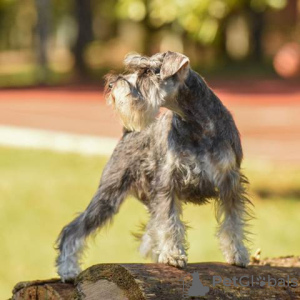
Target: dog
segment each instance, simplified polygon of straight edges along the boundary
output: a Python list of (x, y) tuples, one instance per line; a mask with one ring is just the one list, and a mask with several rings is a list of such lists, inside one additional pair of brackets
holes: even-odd
[[(127, 194), (133, 195), (147, 207), (150, 217), (141, 240), (140, 252), (145, 256), (150, 256), (156, 262), (166, 264), (183, 269), (187, 263), (186, 227), (181, 220), (182, 204), (188, 202), (196, 204), (203, 204), (214, 198), (216, 205), (216, 216), (218, 223), (217, 235), (220, 241), (220, 247), (228, 263), (245, 268), (249, 262), (249, 252), (246, 245), (248, 238), (247, 224), (251, 216), (251, 202), (247, 195), (248, 180), (242, 173), (240, 168), (243, 156), (239, 132), (230, 113), (200, 75), (191, 69), (189, 58), (182, 54), (168, 51), (148, 57), (135, 54), (128, 55), (124, 61), (126, 70), (123, 74), (106, 76), (106, 91), (108, 99), (123, 123), (124, 132), (103, 172), (98, 189), (87, 208), (62, 230), (57, 240), (57, 247), (59, 254), (56, 260), (57, 271), (63, 281), (73, 279), (80, 271), (80, 260), (85, 244), (85, 239), (92, 233), (106, 224), (118, 211)], [(161, 106), (167, 108), (167, 112), (158, 117)]]

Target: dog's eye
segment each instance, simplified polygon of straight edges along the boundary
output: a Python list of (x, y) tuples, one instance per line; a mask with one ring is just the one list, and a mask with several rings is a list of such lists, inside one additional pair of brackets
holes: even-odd
[(155, 75), (158, 77), (160, 77), (160, 69), (158, 68), (154, 70)]
[(109, 83), (108, 86), (109, 89), (112, 89), (113, 87), (113, 83)]

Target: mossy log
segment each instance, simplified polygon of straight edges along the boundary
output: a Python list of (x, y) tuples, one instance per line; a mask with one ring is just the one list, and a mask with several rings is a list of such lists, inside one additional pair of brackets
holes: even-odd
[[(190, 297), (190, 288), (193, 284), (193, 272), (198, 272), (200, 280), (206, 291), (205, 295), (201, 294), (204, 299), (300, 299), (300, 258), (285, 258), (280, 262), (274, 260), (259, 262), (245, 269), (222, 263), (197, 263), (189, 264), (187, 268), (183, 270), (160, 264), (101, 264), (92, 266), (84, 271), (71, 283), (63, 283), (58, 279), (17, 283), (13, 291), (13, 300), (27, 300), (31, 299), (40, 300), (84, 299), (95, 300), (137, 300), (152, 299), (165, 300), (188, 299), (198, 299), (198, 297)], [(261, 284), (263, 278), (266, 284)]]

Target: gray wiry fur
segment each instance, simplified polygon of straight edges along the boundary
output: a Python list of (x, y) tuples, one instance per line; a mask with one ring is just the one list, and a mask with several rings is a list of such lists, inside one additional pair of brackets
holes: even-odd
[[(79, 261), (86, 237), (106, 223), (118, 210), (123, 200), (129, 193), (134, 195), (147, 206), (150, 216), (140, 247), (141, 253), (146, 256), (151, 256), (155, 261), (183, 268), (187, 262), (185, 234), (185, 227), (181, 221), (181, 206), (184, 201), (199, 204), (205, 203), (210, 199), (215, 199), (217, 204), (217, 219), (219, 223), (218, 235), (221, 247), (227, 262), (244, 267), (249, 263), (249, 254), (244, 244), (245, 238), (245, 226), (248, 216), (247, 204), (252, 203), (248, 200), (245, 190), (247, 181), (240, 171), (240, 166), (242, 159), (242, 150), (238, 131), (230, 113), (198, 74), (190, 69), (188, 57), (178, 53), (168, 52), (157, 54), (150, 58), (137, 55), (128, 56), (125, 60), (126, 74), (107, 77), (109, 99), (122, 120), (125, 127), (124, 134), (114, 151), (104, 170), (98, 190), (87, 209), (62, 230), (58, 240), (59, 255), (56, 262), (59, 274), (63, 280), (70, 279), (76, 276), (80, 270)], [(166, 107), (170, 110), (156, 120), (159, 107)]]

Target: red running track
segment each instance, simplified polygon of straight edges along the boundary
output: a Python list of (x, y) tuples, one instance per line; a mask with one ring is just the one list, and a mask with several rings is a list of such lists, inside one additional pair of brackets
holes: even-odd
[[(269, 81), (231, 81), (213, 82), (211, 86), (222, 101), (233, 114), (242, 136), (246, 157), (264, 159), (296, 163), (300, 161), (300, 83), (289, 83), (279, 80)], [(0, 89), (0, 126), (11, 126), (26, 127), (74, 133), (113, 137), (121, 137), (121, 127), (111, 108), (106, 105), (102, 89), (94, 86), (72, 86), (68, 87), (21, 89)]]

